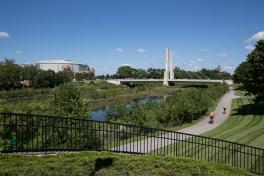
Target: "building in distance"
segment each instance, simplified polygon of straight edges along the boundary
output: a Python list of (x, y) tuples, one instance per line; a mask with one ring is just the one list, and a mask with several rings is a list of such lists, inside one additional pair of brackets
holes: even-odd
[(35, 64), (37, 65), (39, 69), (46, 70), (52, 70), (56, 73), (60, 71), (71, 71), (75, 73), (85, 72), (89, 73), (93, 73), (95, 76), (95, 69), (87, 65), (73, 62), (69, 60), (44, 60), (37, 63)]
[(220, 74), (222, 70), (221, 71), (221, 67), (222, 66), (218, 65), (214, 68), (215, 72), (216, 70), (218, 74), (219, 73)]

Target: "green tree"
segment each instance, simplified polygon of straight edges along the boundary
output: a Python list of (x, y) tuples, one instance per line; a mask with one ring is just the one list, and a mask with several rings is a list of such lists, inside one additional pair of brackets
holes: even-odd
[(81, 73), (77, 73), (75, 74), (75, 78), (77, 81), (81, 81), (85, 79), (89, 79), (90, 80), (94, 78), (94, 77), (93, 73), (87, 72), (79, 72)]
[(29, 80), (33, 81), (36, 80), (37, 76), (37, 75), (39, 72), (40, 70), (36, 67), (38, 66), (31, 65), (27, 65), (29, 66), (25, 66), (21, 68), (22, 72), (21, 70), (22, 74), (22, 78), (25, 80)]
[(51, 70), (46, 70), (48, 71), (42, 70), (38, 73), (37, 78), (37, 83), (38, 83), (40, 87), (54, 87), (55, 85), (55, 72)]
[[(80, 131), (74, 127), (81, 125), (74, 119), (83, 119), (87, 120), (91, 118), (89, 109), (82, 101), (80, 92), (78, 88), (74, 84), (68, 83), (69, 84), (64, 84), (57, 87), (55, 91), (54, 97), (50, 103), (50, 109), (54, 116), (61, 116), (69, 117), (73, 118), (57, 122), (58, 127), (63, 126), (65, 128), (58, 128), (57, 133), (58, 137), (52, 138), (58, 140), (59, 145), (61, 144), (65, 144), (68, 142), (72, 142), (72, 144), (75, 140), (77, 145), (81, 148), (86, 149), (98, 149), (101, 144), (100, 140), (96, 136), (96, 132), (86, 130)], [(51, 142), (47, 141), (49, 143)]]
[(125, 78), (132, 78), (134, 74), (135, 69), (129, 66), (122, 66), (118, 68), (117, 73), (120, 79), (121, 77), (122, 79)]
[(69, 82), (73, 79), (73, 72), (67, 71), (59, 71), (59, 72), (55, 74), (55, 85), (58, 85), (63, 84)]
[(212, 69), (208, 69), (202, 68), (200, 72), (204, 75), (210, 78), (211, 79), (223, 79), (225, 80), (230, 79), (232, 78), (231, 74), (225, 71), (220, 72), (220, 73), (216, 70)]
[(17, 88), (18, 87), (20, 83), (21, 73), (21, 67), (15, 63), (16, 62), (12, 59), (9, 59), (5, 58), (3, 62), (0, 62), (0, 90), (5, 89), (5, 90), (9, 90), (13, 88)]
[(61, 85), (56, 88), (54, 96), (50, 104), (50, 108), (52, 111), (54, 115), (63, 116), (75, 117), (86, 118), (90, 118), (89, 108), (82, 102), (81, 95), (79, 90), (75, 85), (71, 84), (63, 84), (65, 85)]
[(147, 77), (147, 74), (145, 70), (143, 69), (135, 69), (133, 77), (135, 78), (142, 79), (143, 79)]
[(164, 73), (164, 69), (159, 69), (149, 68), (147, 71), (147, 78), (150, 78), (159, 79), (163, 78)]
[[(264, 70), (264, 40), (261, 40), (257, 42), (257, 43), (254, 50), (247, 56), (247, 58), (246, 62), (248, 65), (243, 64), (238, 67), (235, 72), (236, 73), (236, 77), (240, 78), (239, 81), (241, 81), (242, 85), (242, 89), (246, 90), (249, 94), (255, 95), (255, 102), (258, 103), (264, 103), (264, 74), (263, 76)], [(241, 72), (246, 72), (246, 74), (243, 73), (241, 76)], [(247, 70), (243, 70), (243, 68), (249, 69)]]
[(244, 79), (247, 79), (247, 75), (251, 73), (249, 73), (250, 65), (248, 62), (245, 61), (241, 63), (236, 69), (233, 75), (233, 79), (234, 83), (240, 83), (244, 82)]

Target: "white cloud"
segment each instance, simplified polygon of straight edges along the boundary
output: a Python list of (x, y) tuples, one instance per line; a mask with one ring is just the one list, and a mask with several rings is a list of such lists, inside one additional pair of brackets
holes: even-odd
[(122, 48), (116, 48), (116, 50), (115, 48), (116, 52), (120, 52), (120, 53), (124, 51), (124, 49)]
[(18, 54), (23, 54), (23, 52), (19, 50), (16, 50), (15, 53)]
[(9, 38), (10, 35), (6, 32), (0, 32), (0, 38)]
[(224, 66), (224, 69), (227, 70), (233, 70), (235, 68), (232, 66)]
[(195, 64), (197, 62), (194, 60), (190, 60), (189, 63), (191, 64)]
[(145, 53), (147, 51), (144, 49), (140, 48), (136, 50), (138, 51), (137, 52), (141, 53)]
[(120, 66), (127, 66), (132, 67), (132, 65), (130, 64), (123, 64)]
[(217, 57), (227, 57), (227, 54), (225, 53), (221, 53), (217, 54)]
[(193, 68), (196, 72), (199, 68), (199, 66), (194, 66)]
[(260, 31), (262, 32), (259, 32), (250, 37), (247, 41), (248, 42), (256, 42), (262, 39), (263, 41), (264, 39), (264, 31)]
[(199, 62), (203, 62), (203, 60), (204, 59), (200, 58), (195, 59)]
[(246, 49), (251, 51), (255, 49), (256, 48), (252, 45), (249, 45), (245, 46), (245, 50)]
[(208, 50), (207, 48), (203, 48), (201, 49), (200, 50), (200, 51), (205, 52), (209, 51)]
[(249, 50), (250, 51), (254, 50), (255, 49), (254, 45), (260, 40), (264, 40), (264, 31), (261, 31), (257, 33), (250, 37), (250, 38), (246, 40), (247, 46), (246, 44), (245, 49)]
[(236, 52), (232, 52), (231, 54), (232, 56), (236, 56)]

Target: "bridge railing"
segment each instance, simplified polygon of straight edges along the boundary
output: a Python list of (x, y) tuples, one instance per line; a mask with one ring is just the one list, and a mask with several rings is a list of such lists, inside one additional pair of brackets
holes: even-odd
[(84, 150), (109, 151), (133, 154), (143, 154), (162, 155), (188, 157), (199, 160), (203, 160), (212, 161), (245, 169), (257, 174), (264, 174), (264, 149), (249, 146), (222, 140), (207, 137), (165, 130), (124, 124), (96, 121), (79, 118), (74, 118), (34, 115), (10, 113), (0, 113), (0, 148), (1, 152), (35, 152), (58, 151), (80, 151)]

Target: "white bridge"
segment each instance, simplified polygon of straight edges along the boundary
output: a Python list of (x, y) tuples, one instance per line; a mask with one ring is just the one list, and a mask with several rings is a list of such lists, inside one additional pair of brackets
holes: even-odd
[[(214, 80), (210, 79), (205, 75), (201, 73), (205, 78), (206, 79), (176, 79), (174, 78), (173, 61), (174, 53), (172, 49), (168, 50), (170, 49), (166, 48), (165, 57), (165, 65), (164, 78), (162, 79), (117, 79), (107, 80), (108, 83), (110, 83), (118, 85), (123, 84), (127, 84), (131, 85), (139, 83), (152, 83), (159, 82), (163, 83), (164, 86), (174, 85), (178, 83), (179, 84), (184, 85), (200, 85), (219, 84), (226, 83), (230, 85), (230, 84), (234, 84), (232, 80)], [(170, 66), (169, 63), (169, 53), (170, 55)]]
[[(191, 85), (201, 85), (218, 84), (226, 83), (228, 84), (232, 84), (232, 80), (220, 80), (202, 79), (168, 79), (168, 81), (169, 85), (173, 85), (178, 83), (182, 85), (182, 84)], [(162, 79), (113, 79), (111, 80), (107, 80), (108, 83), (117, 84), (115, 85), (128, 84), (146, 83), (153, 83), (157, 82), (159, 83), (163, 83), (164, 80)]]

